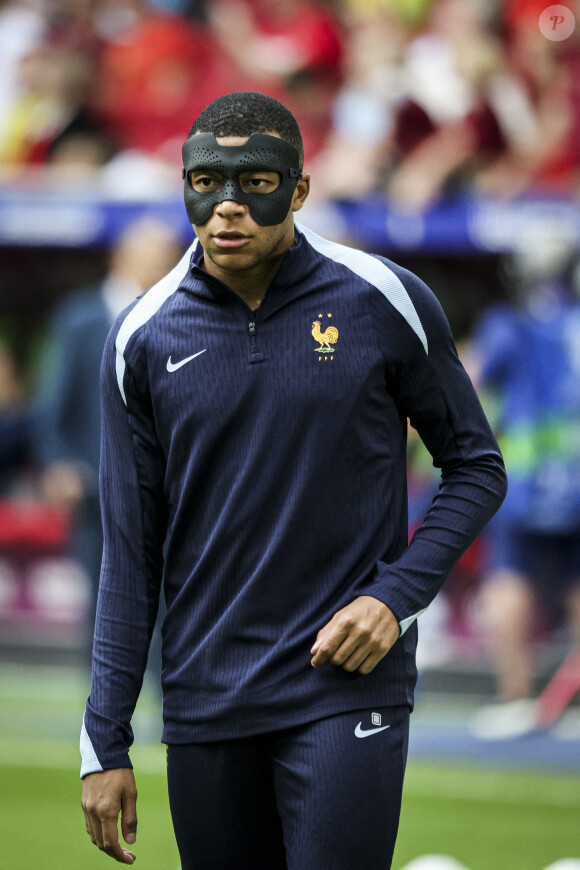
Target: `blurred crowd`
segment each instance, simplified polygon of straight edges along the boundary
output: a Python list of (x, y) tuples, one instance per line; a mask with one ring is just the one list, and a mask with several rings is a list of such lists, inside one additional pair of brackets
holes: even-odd
[[(212, 99), (231, 90), (258, 90), (279, 98), (295, 113), (303, 130), (307, 170), (313, 173), (313, 199), (389, 197), (400, 209), (423, 209), (442, 196), (473, 192), (508, 198), (527, 191), (580, 195), (580, 0), (560, 2), (577, 16), (578, 28), (564, 41), (546, 37), (537, 24), (547, 0), (39, 0), (0, 0), (0, 186), (36, 183), (83, 187), (119, 197), (171, 195), (180, 188), (181, 147), (193, 120)], [(489, 532), (461, 561), (442, 596), (447, 637), (467, 624), (489, 643), (502, 701), (528, 699), (535, 693), (532, 643), (568, 623), (568, 642), (580, 648), (580, 277), (577, 244), (547, 225), (507, 261), (505, 302), (486, 311), (463, 350), (467, 368), (487, 401), (509, 465), (510, 495)], [(99, 435), (98, 372), (103, 342), (116, 314), (176, 262), (180, 243), (174, 228), (145, 221), (128, 227), (115, 243), (103, 281), (63, 299), (53, 313), (36, 364), (38, 374), (31, 388), (17, 337), (0, 344), (0, 618), (7, 587), (3, 554), (43, 549), (54, 554), (74, 543), (75, 557), (84, 567), (93, 605), (100, 557), (100, 527), (96, 486)], [(419, 522), (438, 480), (410, 434), (410, 524)], [(445, 657), (447, 647), (434, 607), (434, 642), (423, 664)]]
[[(283, 100), (296, 114), (304, 132), (307, 166), (316, 175), (315, 196), (363, 198), (374, 192), (385, 193), (407, 208), (422, 208), (439, 196), (467, 189), (508, 196), (531, 188), (563, 193), (578, 190), (580, 157), (580, 27), (565, 41), (545, 37), (537, 24), (547, 0), (0, 0), (0, 180), (19, 178), (40, 166), (61, 185), (87, 178), (109, 190), (167, 191), (175, 181), (181, 146), (192, 119), (217, 95), (232, 90), (259, 90)], [(579, 0), (563, 0), (562, 4), (580, 17)]]

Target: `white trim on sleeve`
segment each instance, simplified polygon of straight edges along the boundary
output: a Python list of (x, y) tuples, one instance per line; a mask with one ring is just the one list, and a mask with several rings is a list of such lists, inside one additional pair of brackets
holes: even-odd
[(416, 619), (426, 612), (428, 608), (426, 607), (417, 613), (404, 619), (400, 621), (400, 635), (402, 636), (412, 624)]
[(103, 768), (98, 759), (91, 740), (85, 726), (85, 717), (83, 714), (83, 720), (80, 738), (80, 742), (79, 746), (82, 760), (80, 774), (81, 778), (91, 773), (102, 772)]

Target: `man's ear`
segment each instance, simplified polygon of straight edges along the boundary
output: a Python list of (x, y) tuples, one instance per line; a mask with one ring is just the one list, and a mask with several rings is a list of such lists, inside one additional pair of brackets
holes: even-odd
[(310, 192), (310, 182), (311, 178), (310, 174), (305, 174), (298, 182), (293, 195), (292, 204), (292, 211), (295, 212), (302, 208)]

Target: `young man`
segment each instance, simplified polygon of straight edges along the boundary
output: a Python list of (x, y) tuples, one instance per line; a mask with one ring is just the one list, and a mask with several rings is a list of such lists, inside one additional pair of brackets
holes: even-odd
[[(451, 568), (501, 503), (506, 486), (502, 458), (468, 378), (458, 360), (445, 317), (433, 295), (416, 277), (386, 260), (329, 242), (293, 223), (309, 192), (299, 128), (285, 106), (259, 93), (234, 93), (216, 100), (196, 120), (183, 148), (186, 210), (198, 238), (176, 268), (119, 318), (105, 349), (102, 377), (104, 418), (101, 481), (105, 542), (95, 638), (93, 680), (81, 737), (84, 812), (92, 842), (122, 863), (132, 863), (135, 855), (118, 844), (118, 813), (126, 843), (136, 842), (136, 791), (128, 753), (132, 740), (130, 721), (139, 692), (163, 577), (167, 609), (163, 635), (164, 742), (168, 745), (168, 775), (171, 809), (183, 870), (348, 870), (390, 866), (397, 830), (415, 678), (416, 616), (429, 605)], [(407, 417), (418, 430), (442, 472), (441, 489), (424, 524), (408, 547), (405, 454)]]

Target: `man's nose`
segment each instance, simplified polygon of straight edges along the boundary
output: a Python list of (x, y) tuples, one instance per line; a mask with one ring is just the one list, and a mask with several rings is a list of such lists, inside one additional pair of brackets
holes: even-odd
[(216, 204), (216, 213), (224, 217), (231, 217), (245, 213), (246, 206), (231, 199), (226, 199)]

